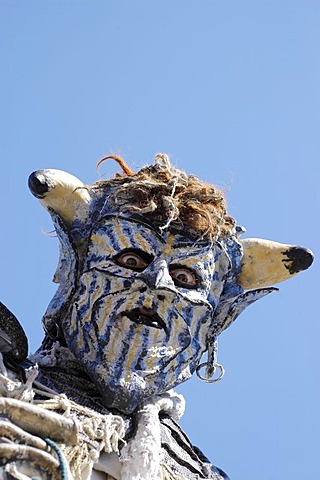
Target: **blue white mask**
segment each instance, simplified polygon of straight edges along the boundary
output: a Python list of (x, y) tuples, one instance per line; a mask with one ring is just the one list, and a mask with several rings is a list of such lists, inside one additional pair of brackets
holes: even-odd
[[(246, 270), (242, 245), (238, 238), (238, 231), (226, 238), (221, 238), (214, 242), (202, 240), (154, 225), (143, 216), (120, 211), (110, 192), (108, 198), (102, 193), (94, 195), (77, 184), (76, 189), (68, 176), (68, 191), (74, 203), (66, 195), (67, 186), (63, 191), (64, 197), (55, 190), (56, 199), (49, 195), (50, 189), (41, 199), (52, 216), (60, 242), (60, 261), (55, 277), (59, 287), (44, 317), (45, 328), (49, 332), (58, 323), (68, 347), (97, 387), (106, 406), (130, 414), (145, 398), (162, 393), (188, 379), (198, 366), (205, 351), (209, 351), (208, 366), (212, 365), (211, 355), (216, 338), (249, 304), (271, 292), (275, 288), (265, 288), (266, 280), (252, 282), (251, 274), (246, 272), (246, 292), (239, 280)], [(58, 185), (56, 171), (46, 170), (32, 174), (51, 179), (48, 185)], [(35, 187), (33, 183), (32, 192), (39, 197)], [(283, 245), (281, 245), (282, 264), (284, 252)], [(287, 246), (287, 252), (292, 251), (292, 246)], [(69, 208), (65, 211), (65, 206), (69, 201)], [(247, 284), (254, 288), (248, 289)]]
[(229, 266), (229, 260), (220, 246), (213, 247), (207, 243), (197, 244), (179, 235), (175, 236), (170, 233), (161, 234), (150, 226), (129, 218), (110, 216), (103, 219), (93, 230), (89, 241), (87, 257), (77, 287), (68, 316), (62, 327), (69, 348), (81, 361), (87, 373), (97, 385), (107, 405), (128, 412), (132, 411), (145, 397), (161, 393), (186, 380), (194, 371), (207, 347), (207, 338), (223, 284), (222, 280)]

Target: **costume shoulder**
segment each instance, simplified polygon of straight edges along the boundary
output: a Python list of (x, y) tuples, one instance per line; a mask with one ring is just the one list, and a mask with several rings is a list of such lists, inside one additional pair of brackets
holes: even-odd
[(166, 414), (160, 414), (161, 426), (161, 444), (164, 456), (163, 463), (167, 466), (168, 470), (174, 474), (173, 478), (189, 480), (201, 479), (230, 480), (228, 476), (220, 469), (212, 464), (198, 447), (193, 446), (188, 437), (172, 417)]
[(6, 360), (10, 362), (21, 362), (28, 356), (28, 343), (27, 338), (23, 329), (17, 318), (15, 316), (4, 304), (0, 302), (0, 351)]

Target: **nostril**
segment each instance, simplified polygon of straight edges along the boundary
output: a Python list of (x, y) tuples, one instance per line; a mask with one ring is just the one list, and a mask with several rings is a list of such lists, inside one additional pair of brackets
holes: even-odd
[(164, 301), (165, 300), (165, 296), (163, 295), (158, 295), (158, 299), (161, 301)]
[(147, 289), (147, 287), (142, 287), (139, 291), (141, 292), (139, 293), (144, 293)]

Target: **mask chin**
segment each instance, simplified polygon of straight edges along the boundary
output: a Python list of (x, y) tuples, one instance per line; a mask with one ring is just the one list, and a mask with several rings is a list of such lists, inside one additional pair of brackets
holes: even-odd
[(158, 393), (140, 377), (136, 373), (131, 373), (129, 381), (126, 381), (122, 378), (118, 379), (112, 378), (109, 383), (104, 380), (100, 382), (96, 382), (102, 397), (103, 404), (109, 409), (116, 409), (125, 414), (129, 415), (147, 398)]

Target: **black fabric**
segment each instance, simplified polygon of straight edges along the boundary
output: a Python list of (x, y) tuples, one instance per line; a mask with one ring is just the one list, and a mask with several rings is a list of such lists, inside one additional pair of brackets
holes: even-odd
[(175, 475), (182, 477), (187, 480), (209, 479), (220, 480), (230, 480), (228, 476), (220, 469), (212, 465), (199, 448), (192, 445), (189, 439), (177, 423), (168, 415), (160, 414), (161, 428), (161, 443), (164, 455), (165, 462)]
[[(193, 446), (186, 434), (176, 422), (168, 415), (160, 412), (161, 438), (162, 455), (163, 457), (162, 463), (168, 466), (173, 474), (186, 480), (199, 480), (203, 479), (224, 480), (230, 480), (228, 476), (219, 468), (214, 466), (207, 458), (198, 447)], [(103, 407), (99, 395), (93, 383), (81, 370), (76, 362), (69, 362), (67, 361), (63, 367), (41, 367), (37, 380), (56, 391), (64, 393), (69, 398), (80, 404), (98, 412), (102, 414), (107, 414), (111, 411)], [(114, 410), (110, 412), (122, 417), (125, 422), (125, 440), (130, 440), (135, 433), (135, 414), (129, 415), (125, 415), (118, 411)]]

